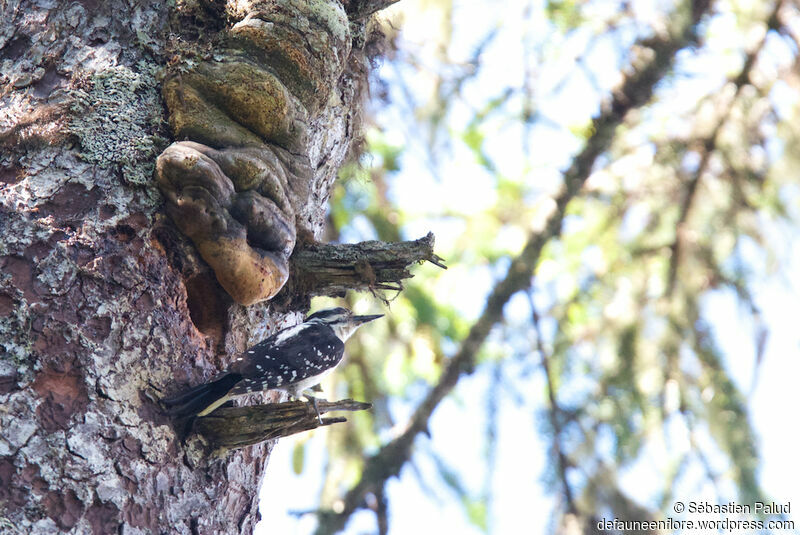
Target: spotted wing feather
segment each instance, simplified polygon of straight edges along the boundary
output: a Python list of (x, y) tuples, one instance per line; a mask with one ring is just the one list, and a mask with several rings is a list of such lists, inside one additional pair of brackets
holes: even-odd
[(229, 371), (242, 375), (242, 380), (231, 389), (230, 394), (235, 395), (272, 389), (285, 389), (297, 383), (322, 374), (338, 365), (344, 353), (344, 343), (338, 339), (330, 327), (320, 324), (305, 324), (281, 332), (261, 342), (243, 353), (240, 360), (235, 361)]

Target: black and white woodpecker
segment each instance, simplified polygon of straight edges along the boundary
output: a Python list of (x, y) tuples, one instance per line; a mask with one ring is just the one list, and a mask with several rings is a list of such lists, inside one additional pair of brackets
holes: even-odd
[(316, 411), (316, 399), (304, 392), (315, 386), (341, 362), (344, 351), (344, 343), (360, 326), (383, 316), (381, 315), (356, 315), (344, 308), (333, 308), (317, 312), (307, 317), (303, 323), (281, 330), (242, 353), (225, 372), (212, 381), (192, 388), (173, 397), (160, 400), (173, 418), (186, 418), (194, 416), (205, 416), (234, 397), (256, 392), (275, 389), (286, 391), (293, 399), (303, 395), (313, 402)]

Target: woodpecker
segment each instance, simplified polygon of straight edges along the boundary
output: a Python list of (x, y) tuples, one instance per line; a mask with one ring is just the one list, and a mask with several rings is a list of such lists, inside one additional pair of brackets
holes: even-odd
[(267, 338), (241, 354), (226, 371), (212, 381), (192, 388), (173, 397), (161, 400), (169, 415), (177, 419), (207, 415), (232, 398), (251, 393), (274, 389), (286, 391), (293, 399), (303, 395), (312, 402), (319, 418), (315, 397), (303, 392), (315, 386), (341, 362), (346, 341), (357, 328), (384, 315), (355, 315), (350, 311), (341, 307), (319, 311), (307, 317), (303, 323), (282, 330)]

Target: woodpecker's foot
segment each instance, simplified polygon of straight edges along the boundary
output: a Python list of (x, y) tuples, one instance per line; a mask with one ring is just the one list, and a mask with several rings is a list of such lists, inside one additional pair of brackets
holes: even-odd
[(323, 425), (323, 423), (319, 409), (318, 405), (317, 398), (308, 394), (304, 394), (304, 396), (312, 405), (317, 416), (320, 425)]

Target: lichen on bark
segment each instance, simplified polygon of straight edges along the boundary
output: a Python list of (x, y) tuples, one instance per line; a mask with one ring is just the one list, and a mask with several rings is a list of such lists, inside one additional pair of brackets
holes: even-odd
[(154, 159), (166, 140), (151, 132), (153, 126), (158, 126), (163, 121), (156, 77), (159, 69), (154, 63), (142, 61), (133, 68), (118, 65), (78, 80), (76, 86), (69, 92), (71, 119), (68, 124), (68, 131), (78, 138), (81, 148), (81, 157), (86, 161), (108, 168), (119, 168), (125, 181), (134, 185), (143, 185), (151, 182), (155, 165)]

